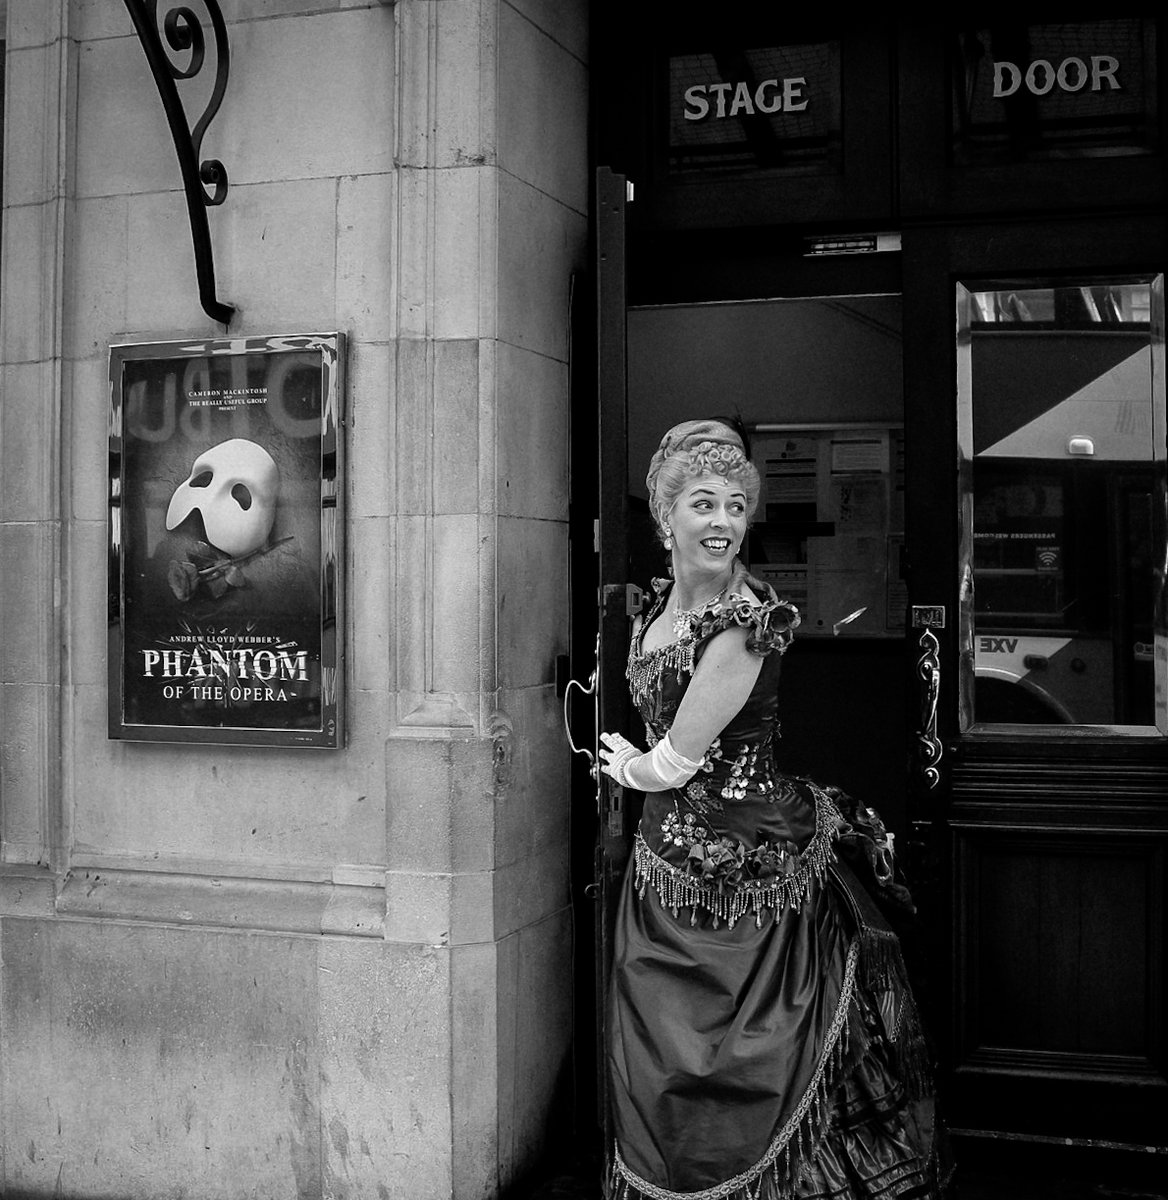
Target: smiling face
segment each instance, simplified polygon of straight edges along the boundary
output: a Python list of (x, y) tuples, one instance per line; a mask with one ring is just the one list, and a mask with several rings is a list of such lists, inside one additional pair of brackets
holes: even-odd
[(725, 571), (733, 561), (747, 530), (747, 497), (741, 481), (720, 475), (704, 474), (694, 478), (682, 491), (669, 512), (668, 526), (672, 529), (674, 566), (676, 575), (713, 576)]

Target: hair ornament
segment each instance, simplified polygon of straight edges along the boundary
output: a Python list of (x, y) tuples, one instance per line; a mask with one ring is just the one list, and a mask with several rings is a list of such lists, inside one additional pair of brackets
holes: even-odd
[(691, 471), (696, 474), (715, 474), (725, 476), (735, 473), (744, 469), (748, 462), (744, 453), (739, 447), (724, 442), (702, 441), (688, 450)]
[(747, 456), (743, 436), (722, 418), (683, 421), (666, 432), (652, 457), (646, 479), (651, 511), (663, 541), (669, 536), (667, 514), (688, 479), (705, 474), (740, 480), (747, 496), (748, 513), (753, 513), (759, 499), (760, 481), (758, 472)]

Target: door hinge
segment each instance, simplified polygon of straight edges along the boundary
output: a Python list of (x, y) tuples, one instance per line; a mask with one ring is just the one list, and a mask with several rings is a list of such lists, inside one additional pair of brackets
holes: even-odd
[[(623, 615), (630, 618), (639, 614), (643, 608), (645, 591), (633, 583), (625, 584), (606, 584), (602, 586), (601, 599), (602, 616)], [(620, 608), (623, 604), (623, 614)]]

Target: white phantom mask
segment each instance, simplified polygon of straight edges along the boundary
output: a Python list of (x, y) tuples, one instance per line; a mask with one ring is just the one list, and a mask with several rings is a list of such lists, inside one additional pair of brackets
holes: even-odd
[(166, 518), (166, 530), (173, 530), (193, 511), (200, 511), (208, 542), (230, 556), (241, 556), (258, 549), (267, 541), (274, 521), (279, 477), (278, 468), (269, 453), (256, 443), (243, 439), (228, 439), (196, 457), (189, 477), (173, 492)]

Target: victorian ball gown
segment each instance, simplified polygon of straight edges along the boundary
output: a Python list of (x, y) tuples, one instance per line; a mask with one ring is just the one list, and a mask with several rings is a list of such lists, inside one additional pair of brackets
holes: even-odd
[[(675, 641), (646, 653), (642, 637), (668, 598), (669, 581), (655, 581), (657, 600), (631, 644), (627, 677), (651, 745), (667, 733), (706, 645), (716, 633), (735, 625), (748, 629), (747, 647), (764, 661), (747, 703), (709, 748), (696, 775), (679, 789), (647, 794), (617, 915), (607, 1049), (614, 1133), (608, 1191), (612, 1200), (922, 1200), (940, 1195), (927, 1054), (897, 938), (885, 914), (912, 904), (893, 874), (890, 841), (877, 814), (841, 793), (781, 772), (775, 760), (779, 663), (800, 618), (770, 587), (740, 572), (726, 597), (696, 614)], [(734, 590), (745, 579), (761, 604)]]

